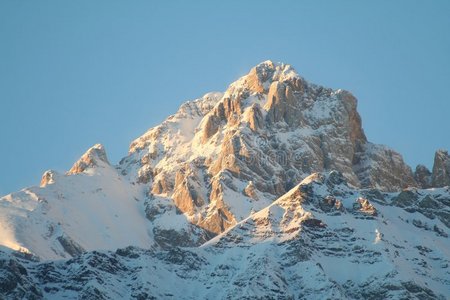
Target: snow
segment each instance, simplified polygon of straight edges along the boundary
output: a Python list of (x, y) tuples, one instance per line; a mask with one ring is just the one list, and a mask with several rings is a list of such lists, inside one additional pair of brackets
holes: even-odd
[[(412, 219), (428, 222), (430, 226), (436, 225), (445, 228), (437, 219), (429, 219), (419, 213), (409, 213), (400, 208), (372, 203), (380, 214), (376, 218), (354, 218), (360, 212), (352, 212), (351, 205), (347, 205), (346, 211), (337, 215), (323, 213), (315, 209), (312, 213), (309, 205), (294, 206), (298, 201), (295, 195), (302, 185), (313, 185), (315, 195), (319, 197), (327, 196), (327, 187), (317, 173), (306, 178), (297, 186), (263, 210), (253, 214), (218, 236), (204, 244), (202, 248), (209, 251), (218, 251), (227, 257), (236, 255), (235, 251), (240, 251), (244, 245), (250, 249), (245, 251), (257, 256), (262, 246), (268, 252), (270, 248), (279, 248), (280, 242), (295, 241), (299, 236), (308, 239), (302, 231), (302, 221), (311, 218), (318, 218), (326, 224), (327, 231), (334, 235), (350, 230), (355, 243), (346, 242), (343, 237), (336, 239), (320, 241), (318, 237), (310, 241), (313, 245), (317, 244), (326, 249), (350, 249), (341, 256), (338, 251), (334, 256), (324, 251), (314, 252), (310, 261), (301, 263), (303, 267), (298, 266), (290, 272), (308, 269), (307, 274), (312, 275), (315, 263), (320, 264), (322, 273), (326, 274), (327, 279), (312, 277), (304, 278), (306, 286), (317, 286), (329, 280), (344, 285), (350, 282), (356, 285), (371, 282), (382, 283), (384, 276), (397, 274), (392, 282), (405, 282), (412, 281), (418, 283), (444, 295), (448, 294), (450, 282), (439, 278), (448, 278), (447, 268), (450, 256), (450, 242), (448, 238), (426, 233), (412, 225)], [(345, 203), (352, 204), (359, 197), (349, 187), (334, 187), (338, 190), (352, 192), (340, 199)], [(426, 258), (420, 255), (417, 249), (424, 246), (430, 248), (432, 255)], [(426, 269), (415, 267), (415, 263), (425, 260), (430, 267)], [(219, 250), (230, 240), (239, 241), (236, 245)], [(429, 189), (430, 194), (437, 191)], [(364, 251), (360, 255), (358, 249)], [(389, 197), (395, 197), (395, 192)], [(243, 237), (240, 241), (237, 236)], [(437, 192), (443, 193), (443, 189)]]
[[(135, 187), (124, 181), (113, 167), (107, 166), (97, 169), (91, 169), (85, 173), (61, 177), (54, 183), (43, 188), (34, 187), (26, 189), (18, 193), (1, 198), (0, 217), (2, 228), (0, 244), (15, 249), (24, 248), (45, 259), (53, 259), (66, 256), (57, 239), (60, 235), (68, 236), (86, 250), (113, 249), (130, 245), (147, 247), (153, 243), (147, 232), (148, 225), (140, 202), (135, 200), (143, 197), (141, 187)], [(12, 198), (15, 202), (13, 206), (8, 205)]]

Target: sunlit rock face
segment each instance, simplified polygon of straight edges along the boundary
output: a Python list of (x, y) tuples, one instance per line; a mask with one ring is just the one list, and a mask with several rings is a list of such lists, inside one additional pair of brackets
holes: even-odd
[[(410, 167), (405, 164), (400, 154), (386, 147), (372, 144), (367, 141), (357, 109), (357, 100), (350, 92), (331, 89), (309, 83), (299, 75), (290, 65), (266, 61), (253, 68), (249, 73), (230, 85), (224, 93), (210, 93), (199, 99), (184, 104), (179, 111), (158, 126), (153, 128), (132, 143), (129, 156), (123, 159), (119, 167), (138, 182), (145, 183), (153, 194), (171, 198), (180, 211), (188, 215), (193, 223), (218, 233), (250, 213), (281, 195), (311, 173), (329, 170), (339, 170), (353, 186), (366, 188), (375, 187), (385, 191), (393, 191), (417, 185)], [(233, 204), (230, 198), (241, 197), (244, 204)], [(253, 186), (251, 193), (245, 188), (250, 180)], [(221, 217), (220, 226), (215, 224)], [(254, 198), (263, 199), (255, 203)], [(188, 164), (190, 172), (185, 171)]]
[(44, 187), (50, 184), (54, 184), (57, 179), (59, 175), (60, 176), (56, 171), (52, 170), (49, 170), (43, 173), (40, 184), (40, 187)]
[(109, 161), (108, 161), (104, 147), (100, 144), (96, 144), (87, 151), (72, 167), (67, 173), (69, 175), (76, 174), (84, 172), (87, 168), (93, 168), (103, 164), (109, 165)]

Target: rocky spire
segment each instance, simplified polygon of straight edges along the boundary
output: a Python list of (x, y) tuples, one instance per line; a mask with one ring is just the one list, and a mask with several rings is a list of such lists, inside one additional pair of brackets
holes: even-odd
[(435, 155), (433, 168), (432, 175), (432, 187), (442, 187), (450, 185), (450, 157), (447, 150), (440, 150), (436, 151)]
[(428, 188), (432, 187), (432, 174), (428, 168), (426, 166), (419, 164), (416, 168), (414, 175), (416, 181), (420, 188)]
[(72, 167), (67, 173), (67, 175), (77, 174), (83, 172), (87, 169), (97, 167), (103, 164), (110, 165), (104, 148), (102, 144), (97, 144), (92, 147), (86, 151), (86, 152)]
[(52, 184), (55, 183), (57, 177), (60, 176), (56, 171), (52, 170), (47, 170), (42, 176), (40, 184), (40, 187), (44, 187), (48, 185), (48, 184)]

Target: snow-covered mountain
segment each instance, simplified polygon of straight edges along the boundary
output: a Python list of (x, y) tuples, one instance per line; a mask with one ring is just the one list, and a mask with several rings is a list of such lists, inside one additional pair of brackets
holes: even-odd
[(329, 89), (307, 82), (289, 65), (267, 61), (256, 66), (245, 76), (230, 85), (224, 93), (211, 93), (182, 105), (178, 111), (131, 143), (129, 154), (116, 165), (110, 165), (103, 145), (96, 145), (87, 151), (65, 175), (49, 170), (43, 175), (41, 186), (29, 188), (0, 198), (0, 262), (2, 266), (0, 294), (10, 298), (59, 299), (63, 297), (100, 299), (139, 298), (233, 299), (240, 298), (295, 299), (310, 298), (417, 298), (444, 299), (450, 295), (449, 243), (450, 211), (450, 157), (444, 149), (437, 152), (432, 172), (420, 165), (414, 173), (397, 152), (384, 146), (369, 143), (363, 131), (355, 97), (346, 91)]
[(71, 259), (39, 262), (32, 256), (21, 253), (10, 254), (5, 250), (0, 250), (2, 292), (12, 298), (45, 299), (79, 298), (86, 299), (340, 299), (447, 299), (450, 289), (450, 241), (448, 237), (448, 220), (450, 200), (448, 187), (430, 190), (411, 189), (395, 193), (382, 193), (377, 190), (356, 190), (350, 187), (340, 173), (332, 172), (328, 174), (315, 173), (267, 207), (251, 215), (200, 247), (168, 247), (164, 249), (156, 247), (129, 247), (112, 251), (88, 252)]

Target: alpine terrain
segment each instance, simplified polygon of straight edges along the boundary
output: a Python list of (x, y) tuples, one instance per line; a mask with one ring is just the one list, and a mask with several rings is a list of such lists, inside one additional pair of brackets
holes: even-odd
[(266, 61), (251, 69), (249, 73), (231, 84), (224, 93), (214, 92), (184, 104), (161, 124), (150, 129), (131, 143), (128, 155), (117, 164), (111, 164), (102, 145), (94, 145), (64, 175), (52, 170), (43, 173), (41, 184), (0, 198), (0, 299), (450, 299), (450, 156), (446, 150), (437, 150), (432, 171), (420, 164), (413, 171), (394, 150), (368, 141), (363, 129), (356, 98), (348, 91), (331, 89), (310, 83), (301, 77), (290, 65)]

